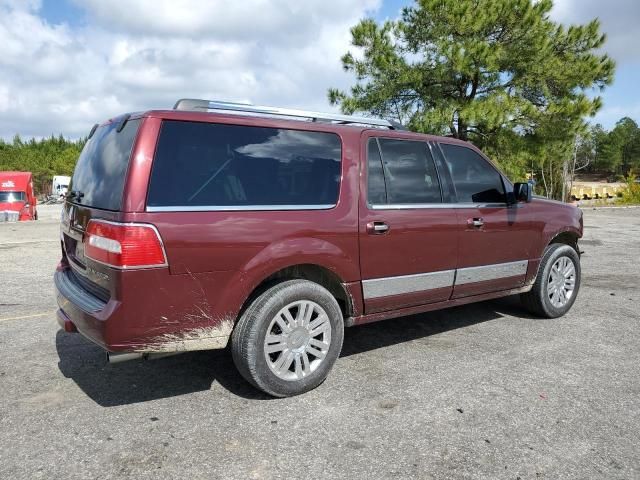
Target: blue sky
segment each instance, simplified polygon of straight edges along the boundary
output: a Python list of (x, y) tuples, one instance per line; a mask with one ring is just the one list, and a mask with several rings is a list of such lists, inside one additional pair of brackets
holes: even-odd
[[(326, 91), (328, 87), (348, 88), (353, 83), (353, 76), (342, 71), (339, 59), (349, 48), (349, 28), (366, 15), (380, 20), (396, 18), (409, 0), (244, 0), (238, 2), (218, 0), (0, 0), (0, 138), (11, 138), (15, 133), (37, 137), (60, 133), (72, 137), (82, 136), (96, 122), (125, 111), (170, 107), (178, 97), (193, 96), (328, 110)], [(615, 83), (603, 92), (604, 107), (592, 121), (610, 128), (624, 115), (640, 121), (640, 94), (637, 86), (640, 68), (640, 0), (556, 0), (551, 18), (564, 23), (584, 23), (598, 16), (609, 39), (604, 49), (618, 62)]]

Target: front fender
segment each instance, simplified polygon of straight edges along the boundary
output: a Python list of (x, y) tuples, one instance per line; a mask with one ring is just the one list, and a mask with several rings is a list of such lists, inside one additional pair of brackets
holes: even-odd
[(537, 254), (538, 258), (542, 256), (545, 248), (561, 235), (568, 233), (574, 235), (578, 238), (582, 237), (583, 233), (582, 216), (582, 212), (580, 212), (579, 217), (573, 218), (571, 219), (569, 224), (565, 224), (559, 225), (555, 222), (546, 224), (542, 236), (542, 241), (538, 247)]

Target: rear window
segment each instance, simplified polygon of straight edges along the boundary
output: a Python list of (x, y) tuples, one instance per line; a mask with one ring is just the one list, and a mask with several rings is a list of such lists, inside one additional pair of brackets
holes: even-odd
[(85, 146), (77, 162), (70, 185), (70, 191), (80, 191), (83, 195), (80, 199), (74, 197), (73, 201), (85, 205), (101, 209), (112, 210), (120, 210), (121, 206), (125, 179), (132, 147), (138, 130), (140, 120), (129, 120), (121, 131), (117, 133), (118, 121), (99, 127)]
[(164, 121), (154, 159), (147, 204), (150, 209), (172, 208), (177, 209), (250, 209), (254, 207), (261, 209), (296, 208), (330, 208), (337, 203), (341, 172), (341, 143), (338, 136), (331, 133), (194, 122)]

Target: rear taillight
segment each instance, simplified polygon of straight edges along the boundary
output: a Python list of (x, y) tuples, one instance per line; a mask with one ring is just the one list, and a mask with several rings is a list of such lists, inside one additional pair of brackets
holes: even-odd
[(113, 267), (122, 269), (163, 267), (167, 265), (166, 257), (160, 236), (156, 228), (149, 224), (122, 224), (95, 220), (91, 220), (87, 226), (84, 241), (85, 256), (94, 260)]

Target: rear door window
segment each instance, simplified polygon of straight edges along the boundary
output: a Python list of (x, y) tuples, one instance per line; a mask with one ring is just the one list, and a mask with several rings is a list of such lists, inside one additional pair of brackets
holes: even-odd
[(341, 143), (339, 137), (332, 133), (197, 122), (164, 121), (162, 127), (153, 165), (147, 203), (149, 210), (166, 208), (203, 210), (230, 209), (328, 208), (337, 204), (341, 173)]
[(121, 132), (117, 132), (117, 128), (120, 122), (114, 122), (99, 127), (85, 145), (76, 165), (70, 185), (70, 191), (77, 191), (83, 193), (80, 198), (75, 197), (72, 201), (85, 205), (101, 209), (112, 210), (120, 210), (121, 206), (125, 180), (132, 148), (138, 130), (140, 119), (128, 120)]
[(445, 156), (445, 160), (450, 172), (455, 188), (458, 201), (465, 203), (506, 203), (505, 191), (501, 174), (480, 155), (472, 149), (462, 146), (442, 143), (441, 146)]
[(379, 142), (384, 170), (386, 184), (387, 200), (389, 204), (418, 204), (441, 203), (442, 199), (437, 173), (426, 143), (407, 140), (379, 138)]

